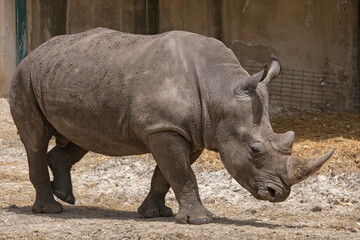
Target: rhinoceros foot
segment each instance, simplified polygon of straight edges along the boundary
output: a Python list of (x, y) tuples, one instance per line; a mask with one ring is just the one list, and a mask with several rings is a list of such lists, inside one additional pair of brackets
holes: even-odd
[(143, 216), (148, 218), (161, 217), (169, 217), (173, 216), (173, 213), (171, 208), (167, 207), (164, 203), (152, 201), (149, 198), (145, 199), (141, 206), (138, 209), (138, 213)]
[(53, 174), (54, 178), (53, 182), (51, 182), (51, 186), (53, 194), (61, 200), (70, 204), (75, 204), (75, 198), (72, 191), (72, 186), (70, 170), (72, 166), (82, 158), (88, 151), (69, 141), (64, 137), (58, 135), (56, 139), (58, 141), (62, 140), (64, 144), (55, 146), (52, 150), (48, 152), (47, 157), (49, 166)]
[(66, 190), (65, 188), (58, 187), (60, 186), (58, 182), (56, 181), (52, 181), (51, 184), (53, 194), (58, 198), (63, 201), (73, 205), (74, 203), (75, 205), (75, 198), (73, 194), (72, 193), (71, 188), (70, 190)]
[(191, 205), (185, 208), (180, 206), (180, 211), (176, 214), (175, 219), (176, 223), (180, 223), (185, 224), (187, 223), (199, 225), (213, 222), (213, 217), (212, 213), (199, 203), (197, 204)]
[(63, 209), (62, 205), (58, 202), (54, 200), (47, 202), (42, 202), (37, 200), (32, 207), (32, 212), (36, 214), (40, 213), (53, 214), (61, 213), (63, 210)]

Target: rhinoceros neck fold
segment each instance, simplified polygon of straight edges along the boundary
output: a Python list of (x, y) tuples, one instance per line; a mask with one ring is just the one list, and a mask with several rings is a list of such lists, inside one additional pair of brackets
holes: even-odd
[(220, 110), (225, 108), (222, 107), (233, 97), (232, 88), (237, 81), (241, 81), (242, 78), (250, 76), (241, 66), (234, 54), (224, 46), (220, 46), (216, 51), (204, 54), (207, 56), (202, 56), (201, 61), (196, 63), (196, 73), (198, 81), (199, 91), (199, 95), (201, 103), (201, 117), (202, 135), (204, 146), (206, 149), (218, 151), (218, 145), (216, 141), (216, 134), (217, 128), (221, 114)]

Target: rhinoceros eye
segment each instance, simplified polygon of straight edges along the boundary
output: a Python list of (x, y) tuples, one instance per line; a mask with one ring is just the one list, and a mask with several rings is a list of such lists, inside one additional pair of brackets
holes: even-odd
[(250, 149), (253, 154), (260, 153), (261, 152), (258, 148), (254, 147), (250, 147)]
[(250, 147), (251, 154), (256, 155), (258, 155), (262, 153), (264, 149), (263, 143), (261, 142), (255, 142), (251, 144), (250, 143), (249, 149)]

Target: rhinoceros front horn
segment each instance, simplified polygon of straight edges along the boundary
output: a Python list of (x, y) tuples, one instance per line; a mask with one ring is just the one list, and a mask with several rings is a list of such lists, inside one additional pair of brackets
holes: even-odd
[(332, 149), (330, 152), (320, 157), (311, 159), (300, 159), (295, 157), (291, 157), (288, 159), (286, 169), (287, 167), (287, 175), (288, 176), (284, 177), (284, 182), (289, 186), (290, 186), (304, 180), (313, 173), (317, 171), (332, 155), (334, 151)]

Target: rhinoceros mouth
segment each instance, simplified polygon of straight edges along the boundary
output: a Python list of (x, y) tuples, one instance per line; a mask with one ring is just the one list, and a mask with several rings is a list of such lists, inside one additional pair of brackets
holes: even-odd
[(239, 181), (240, 178), (235, 178), (239, 184), (251, 193), (256, 199), (269, 201), (272, 202), (281, 202), (283, 201), (289, 196), (291, 188), (284, 183), (281, 178), (280, 178), (275, 181), (274, 180), (270, 181), (267, 179), (269, 181), (264, 181), (264, 179), (260, 180), (261, 179), (255, 179), (255, 181), (243, 182)]

